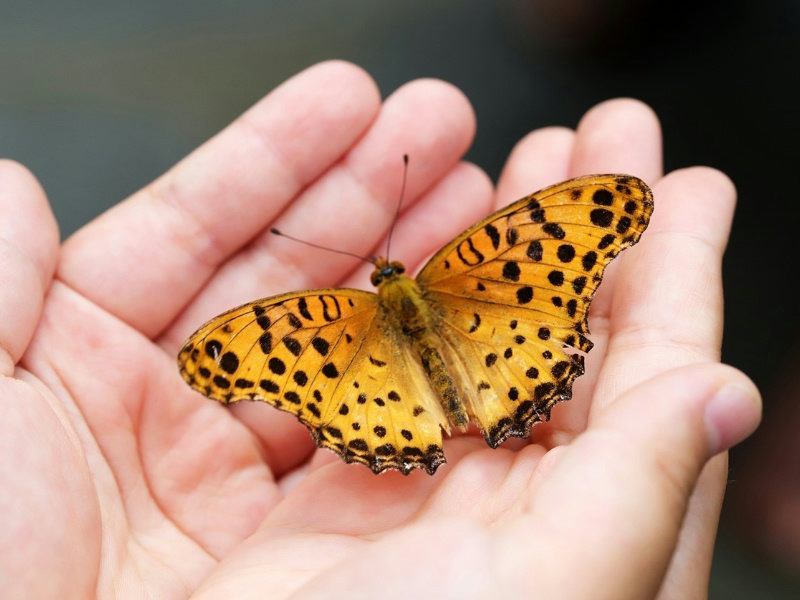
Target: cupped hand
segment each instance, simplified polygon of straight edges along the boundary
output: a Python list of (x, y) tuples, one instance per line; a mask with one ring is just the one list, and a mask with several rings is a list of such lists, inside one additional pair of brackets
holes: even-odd
[[(0, 514), (5, 527), (0, 544), (0, 583), (5, 597), (314, 598), (416, 597), (695, 598), (704, 597), (727, 468), (724, 451), (754, 430), (760, 415), (760, 394), (743, 374), (719, 363), (722, 326), (721, 262), (736, 198), (725, 175), (702, 167), (662, 175), (660, 128), (652, 111), (635, 100), (611, 100), (590, 110), (575, 130), (551, 128), (534, 131), (514, 148), (495, 191), (484, 172), (460, 160), (472, 140), (475, 124), (470, 105), (459, 91), (440, 81), (418, 80), (401, 87), (382, 103), (374, 81), (353, 65), (331, 61), (314, 66), (285, 83), (172, 170), (59, 245), (57, 229), (41, 188), (26, 170), (12, 162), (0, 163), (0, 359), (3, 417), (0, 421)], [(392, 254), (412, 269), (461, 231), (494, 209), (547, 185), (584, 173), (617, 172), (639, 176), (654, 188), (655, 210), (647, 233), (610, 266), (589, 313), (593, 349), (570, 402), (555, 407), (551, 422), (534, 428), (531, 442), (511, 441), (492, 451), (479, 436), (460, 436), (444, 441), (448, 462), (435, 475), (387, 473), (377, 476), (315, 447), (307, 431), (291, 416), (260, 403), (224, 407), (193, 392), (178, 375), (175, 354), (187, 335), (204, 321), (230, 307), (279, 292), (325, 286), (368, 287), (368, 270), (356, 260), (268, 235), (273, 226), (316, 243), (364, 255), (383, 250), (401, 187), (403, 153), (411, 156), (403, 212), (393, 233)]]

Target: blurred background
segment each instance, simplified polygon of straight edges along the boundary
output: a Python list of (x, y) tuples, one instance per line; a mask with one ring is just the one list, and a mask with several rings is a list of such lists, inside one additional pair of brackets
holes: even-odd
[(649, 103), (663, 120), (666, 170), (703, 163), (727, 172), (739, 189), (739, 204), (725, 264), (726, 322), (723, 359), (750, 374), (765, 394), (765, 422), (756, 434), (732, 453), (729, 489), (714, 564), (711, 591), (712, 599), (800, 598), (800, 413), (798, 409), (800, 314), (791, 301), (793, 259), (800, 249), (798, 195), (790, 182), (798, 167), (800, 130), (800, 3), (795, 0), (672, 0), (406, 0), (402, 2), (359, 0), (139, 0), (135, 3), (1, 0), (0, 5), (0, 155), (25, 163), (44, 184), (65, 237), (107, 208), (159, 175), (281, 82), (314, 62), (337, 57), (353, 61), (372, 74), (385, 96), (409, 79), (438, 76), (460, 87), (472, 101), (478, 118), (477, 138), (467, 157), (495, 178), (515, 142), (532, 129), (550, 125), (575, 126), (582, 114), (596, 103), (616, 96), (632, 96)]

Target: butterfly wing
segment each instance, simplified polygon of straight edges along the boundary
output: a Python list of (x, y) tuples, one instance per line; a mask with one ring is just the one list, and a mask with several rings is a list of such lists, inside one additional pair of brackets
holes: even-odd
[(439, 325), (443, 353), (471, 418), (479, 424), (489, 445), (495, 447), (509, 437), (528, 437), (532, 423), (548, 419), (554, 403), (570, 398), (573, 381), (584, 372), (582, 355), (572, 350), (590, 351), (587, 320), (589, 306), (609, 262), (623, 249), (637, 242), (647, 226), (653, 209), (652, 193), (643, 181), (628, 175), (594, 175), (568, 181), (534, 193), (498, 211), (457, 237), (431, 259), (416, 278), (441, 321)]
[(296, 415), (309, 430), (319, 446), (333, 450), (347, 462), (361, 462), (377, 473), (393, 467), (405, 473), (419, 467), (432, 474), (443, 461), (441, 428), (448, 424), (421, 366), (382, 310), (375, 294), (351, 289), (322, 289), (271, 297), (238, 307), (211, 320), (192, 335), (180, 351), (178, 360), (181, 374), (192, 388), (213, 399), (227, 404), (243, 400), (259, 400)]

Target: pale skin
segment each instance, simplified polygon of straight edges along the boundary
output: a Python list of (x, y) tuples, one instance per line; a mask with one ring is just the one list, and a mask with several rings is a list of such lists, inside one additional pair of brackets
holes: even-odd
[[(704, 598), (726, 476), (726, 450), (749, 435), (760, 421), (760, 394), (745, 374), (719, 363), (722, 328), (721, 261), (735, 204), (735, 188), (721, 172), (699, 166), (662, 176), (660, 127), (651, 109), (634, 100), (616, 99), (591, 108), (576, 129), (548, 128), (532, 132), (513, 149), (496, 189), (478, 167), (460, 161), (475, 133), (474, 115), (464, 95), (445, 82), (412, 81), (383, 101), (369, 76), (351, 64), (332, 62), (314, 66), (285, 83), (173, 169), (62, 243), (43, 191), (29, 171), (11, 161), (0, 162), (0, 316), (0, 397), (3, 401), (0, 437), (0, 585), (6, 598), (377, 598)], [(315, 447), (306, 429), (289, 415), (257, 402), (226, 408), (192, 391), (177, 374), (176, 353), (184, 339), (205, 320), (234, 305), (285, 291), (327, 286), (368, 287), (369, 266), (268, 234), (270, 226), (329, 246), (365, 255), (383, 250), (400, 189), (403, 153), (410, 154), (407, 192), (392, 243), (392, 259), (402, 260), (412, 274), (441, 245), (491, 211), (549, 184), (587, 173), (628, 172), (647, 181), (655, 192), (655, 212), (641, 243), (614, 260), (590, 309), (590, 330), (595, 345), (571, 401), (555, 408), (550, 424), (535, 427), (531, 442), (514, 441), (492, 451), (478, 435), (459, 436), (443, 443), (448, 462), (434, 475), (374, 474)]]

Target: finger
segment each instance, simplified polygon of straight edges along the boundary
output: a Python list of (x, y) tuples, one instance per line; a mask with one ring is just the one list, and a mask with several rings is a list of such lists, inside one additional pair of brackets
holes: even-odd
[(657, 116), (649, 106), (637, 100), (626, 98), (619, 98), (600, 103), (587, 112), (578, 125), (569, 172), (571, 177), (575, 177), (595, 173), (619, 173), (635, 175), (651, 185), (662, 176), (662, 144), (660, 127)]
[[(598, 104), (585, 114), (578, 125), (569, 172), (571, 178), (594, 173), (616, 173), (633, 175), (652, 185), (662, 176), (662, 139), (658, 118), (649, 106), (637, 100), (620, 98)], [(614, 295), (615, 280), (618, 267), (617, 261), (609, 266), (604, 275), (604, 283), (600, 287), (592, 304), (591, 315), (595, 317), (608, 311), (609, 304)], [(601, 347), (595, 353), (595, 358), (602, 353), (602, 340)]]
[[(622, 98), (600, 103), (587, 112), (578, 125), (571, 163), (569, 170), (571, 177), (595, 173), (617, 173), (635, 175), (652, 186), (662, 176), (662, 140), (659, 121), (650, 107), (637, 100)], [(605, 336), (600, 322), (610, 309), (612, 299), (616, 296), (615, 283), (620, 261), (613, 261), (604, 274), (604, 280), (592, 302), (590, 326), (596, 347), (593, 357), (595, 361), (600, 359), (604, 351)], [(588, 378), (582, 382), (582, 386), (591, 386), (592, 380)], [(634, 252), (629, 250), (622, 256), (629, 256)]]
[(569, 178), (569, 169), (575, 141), (575, 132), (567, 128), (559, 127), (549, 127), (534, 131), (517, 143), (509, 157), (498, 180), (495, 209), (497, 209), (511, 202), (541, 189)]
[[(712, 365), (651, 381), (625, 398), (618, 409), (584, 439), (564, 451), (551, 470), (505, 518), (484, 518), (480, 503), (456, 500), (456, 509), (433, 519), (429, 513), (424, 521), (373, 539), (368, 547), (351, 546), (349, 560), (323, 564), (316, 576), (294, 581), (291, 590), (297, 597), (328, 598), (334, 590), (348, 589), (348, 598), (374, 597), (376, 586), (388, 590), (403, 589), (403, 597), (428, 596), (427, 591), (450, 585), (454, 572), (468, 573), (468, 582), (461, 581), (454, 597), (476, 598), (490, 596), (560, 598), (653, 598), (666, 568), (692, 483), (708, 456), (744, 437), (758, 420), (759, 400), (753, 384), (733, 369)], [(375, 578), (379, 565), (392, 564), (412, 550), (421, 561), (411, 578), (394, 570)], [(298, 520), (291, 505), (270, 515), (270, 527), (295, 529)], [(512, 493), (519, 470), (529, 471), (531, 464), (519, 464), (494, 476), (506, 477), (504, 492)], [(352, 519), (352, 511), (341, 511), (341, 527), (349, 533), (364, 534), (364, 521)], [(248, 580), (251, 587), (275, 581), (275, 575), (262, 570)], [(317, 489), (297, 490), (301, 506), (318, 499)], [(413, 504), (387, 515), (390, 521), (407, 519)], [(410, 479), (403, 482), (416, 497), (430, 479), (417, 486)], [(348, 473), (327, 472), (328, 479), (363, 475), (361, 470)], [(491, 505), (504, 505), (507, 493), (494, 494)], [(677, 419), (678, 426), (672, 429), (662, 427), (664, 420)], [(589, 565), (575, 578), (575, 565)], [(274, 547), (267, 538), (263, 550), (271, 553)], [(486, 484), (475, 478), (476, 489), (485, 490)], [(309, 531), (307, 519), (301, 519), (303, 531)], [(722, 403), (711, 408), (714, 395)], [(289, 556), (289, 562), (298, 562), (296, 553)], [(738, 391), (728, 394), (730, 382)]]
[[(407, 153), (410, 157), (405, 203), (409, 207), (419, 195), (446, 176), (466, 151), (474, 134), (474, 113), (464, 95), (451, 85), (436, 80), (419, 80), (403, 86), (388, 98), (371, 128), (341, 162), (301, 194), (275, 223), (280, 230), (315, 243), (361, 255), (368, 254), (385, 235), (394, 217), (402, 181), (402, 154)], [(310, 248), (267, 232), (245, 250), (225, 264), (170, 330), (164, 341), (169, 348), (177, 348), (185, 337), (201, 323), (231, 306), (287, 291), (336, 286), (355, 268), (359, 260)]]
[(723, 452), (710, 460), (705, 466), (697, 482), (694, 493), (690, 497), (683, 526), (680, 532), (678, 542), (657, 598), (665, 600), (676, 598), (702, 598), (707, 596), (711, 571), (710, 567), (717, 538), (717, 528), (725, 490), (725, 483), (728, 473), (728, 452)]
[(57, 225), (43, 190), (31, 173), (19, 164), (6, 160), (0, 160), (0, 266), (2, 281), (0, 288), (0, 375), (10, 375), (30, 342), (41, 313), (44, 297), (49, 286), (58, 256), (59, 235)]
[[(504, 201), (530, 193), (544, 186), (574, 177), (596, 173), (628, 173), (650, 180), (661, 175), (661, 138), (658, 120), (651, 109), (639, 101), (628, 99), (616, 99), (597, 105), (582, 118), (576, 132), (559, 128), (549, 128), (535, 132), (519, 144), (512, 155), (499, 183), (498, 194)], [(587, 357), (586, 374), (574, 384), (574, 401), (560, 406), (554, 411), (552, 420), (535, 431), (534, 439), (549, 446), (565, 442), (586, 427), (588, 402), (582, 399), (589, 398), (604, 354), (606, 328), (600, 318), (607, 311), (613, 296), (615, 263), (611, 263), (590, 309), (590, 329), (595, 348)], [(531, 179), (535, 185), (517, 183), (526, 180), (526, 173), (531, 173)], [(530, 185), (530, 189), (523, 191), (526, 185)]]
[(286, 82), (159, 179), (85, 227), (66, 243), (58, 276), (83, 295), (151, 337), (163, 329), (206, 282), (221, 263), (256, 236), (306, 186), (332, 165), (363, 133), (377, 113), (381, 102), (376, 86), (366, 73), (351, 64), (335, 61), (315, 65)]
[[(544, 577), (527, 578), (541, 597), (578, 598), (654, 597), (672, 557), (698, 475), (710, 457), (734, 445), (752, 433), (760, 418), (761, 403), (757, 388), (740, 371), (718, 364), (710, 363), (679, 368), (652, 378), (625, 394), (564, 452), (544, 480), (520, 501), (519, 512), (501, 525), (509, 540), (504, 551), (525, 553), (525, 563), (508, 561), (524, 572), (541, 568)], [(573, 564), (591, 564), (593, 568), (576, 579)], [(553, 559), (562, 556), (571, 556), (569, 564)], [(508, 579), (521, 579), (520, 573), (506, 573)], [(613, 586), (608, 585), (608, 573), (615, 573)]]
[(593, 410), (598, 411), (625, 389), (658, 372), (683, 364), (719, 359), (723, 320), (721, 264), (735, 205), (735, 189), (726, 176), (712, 169), (698, 167), (674, 172), (663, 179), (655, 188), (656, 208), (650, 225), (641, 244), (635, 248), (637, 259), (621, 266), (613, 311), (608, 316), (613, 334), (608, 344), (604, 368), (608, 375), (599, 380)]
[[(612, 333), (607, 350), (603, 373), (598, 381), (592, 411), (599, 411), (621, 391), (649, 376), (674, 366), (695, 362), (719, 360), (723, 321), (721, 265), (735, 206), (735, 189), (723, 174), (707, 168), (696, 168), (671, 173), (654, 187), (656, 207), (652, 221), (642, 244), (636, 248), (637, 259), (621, 265), (615, 292), (617, 296), (609, 321)], [(703, 509), (688, 511), (675, 559), (666, 578), (664, 597), (685, 597), (703, 593), (707, 586), (707, 579), (698, 579), (696, 561), (711, 558), (726, 479), (726, 459), (721, 456), (707, 466), (692, 497), (692, 505)]]

